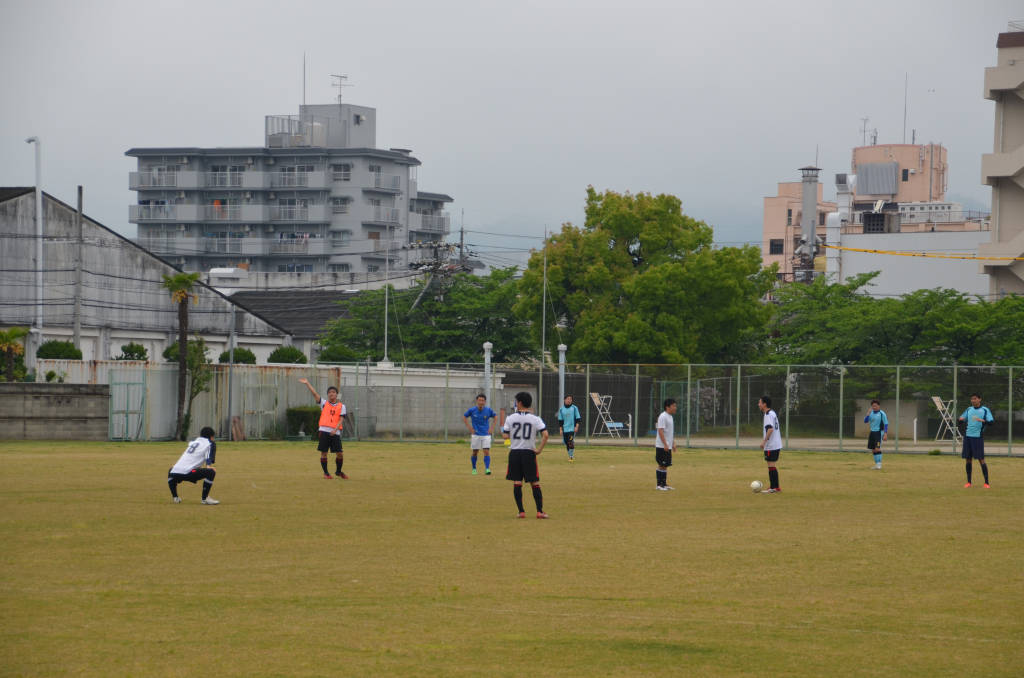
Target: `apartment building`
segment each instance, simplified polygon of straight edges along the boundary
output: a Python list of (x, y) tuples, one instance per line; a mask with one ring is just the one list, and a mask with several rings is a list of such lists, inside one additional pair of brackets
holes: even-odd
[(450, 231), (450, 218), (444, 207), (454, 199), (445, 194), (418, 190), (419, 160), (407, 149), (376, 149), (376, 110), (368, 107), (340, 103), (300, 106), (299, 114), (266, 116), (263, 147), (177, 147), (131, 148), (125, 154), (138, 160), (137, 169), (129, 174), (129, 188), (137, 194), (137, 203), (130, 206), (129, 221), (138, 225), (138, 244), (186, 270), (207, 272), (211, 269), (237, 268), (265, 274), (328, 274), (341, 285), (384, 279), (386, 269), (399, 273), (416, 268), (438, 250), (431, 245), (443, 241)]

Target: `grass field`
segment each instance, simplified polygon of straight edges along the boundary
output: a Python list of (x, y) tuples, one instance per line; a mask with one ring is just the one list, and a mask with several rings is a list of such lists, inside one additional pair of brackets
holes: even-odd
[(181, 452), (182, 444), (0, 443), (0, 616), (0, 675), (9, 676), (744, 676), (1020, 676), (1024, 658), (1024, 460), (991, 458), (993, 490), (963, 489), (963, 464), (954, 457), (886, 455), (883, 472), (872, 471), (868, 454), (782, 453), (780, 495), (753, 495), (747, 485), (766, 476), (759, 451), (679, 451), (668, 479), (676, 492), (655, 492), (653, 450), (582, 446), (572, 467), (556, 445), (540, 457), (548, 521), (535, 520), (527, 489), (528, 520), (516, 520), (510, 484), (503, 479), (505, 447), (496, 453), (495, 476), (470, 476), (467, 445), (347, 443), (347, 481), (321, 479), (317, 455), (309, 443), (219, 443), (214, 507), (199, 505), (199, 486), (181, 485), (182, 505), (171, 504), (164, 473)]

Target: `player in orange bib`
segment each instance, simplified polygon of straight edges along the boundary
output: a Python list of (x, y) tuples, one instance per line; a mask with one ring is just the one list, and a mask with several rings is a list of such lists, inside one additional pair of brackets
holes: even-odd
[(331, 385), (327, 391), (327, 398), (323, 400), (306, 378), (302, 378), (298, 381), (304, 384), (310, 391), (322, 409), (319, 421), (319, 435), (318, 450), (321, 454), (320, 461), (325, 479), (331, 479), (327, 464), (328, 452), (335, 452), (336, 470), (334, 475), (342, 479), (348, 479), (347, 475), (342, 471), (343, 459), (343, 452), (340, 435), (347, 412), (345, 405), (338, 400), (338, 389)]

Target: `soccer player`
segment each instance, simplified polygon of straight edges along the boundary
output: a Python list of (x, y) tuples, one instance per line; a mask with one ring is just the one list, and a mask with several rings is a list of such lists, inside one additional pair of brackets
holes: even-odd
[(304, 384), (312, 394), (322, 410), (319, 420), (319, 431), (318, 450), (320, 454), (320, 461), (324, 479), (331, 479), (327, 464), (328, 452), (335, 452), (336, 471), (334, 475), (342, 479), (348, 479), (347, 475), (342, 471), (343, 461), (343, 451), (340, 432), (343, 427), (343, 420), (347, 415), (347, 407), (338, 400), (338, 387), (330, 386), (327, 390), (327, 398), (323, 400), (306, 378), (300, 378), (299, 382)]
[(188, 446), (174, 466), (169, 469), (167, 481), (174, 503), (180, 503), (181, 499), (177, 492), (177, 486), (182, 482), (196, 483), (201, 479), (203, 483), (201, 503), (205, 505), (218, 505), (219, 501), (209, 496), (216, 473), (214, 466), (216, 453), (216, 446), (214, 440), (215, 433), (213, 428), (206, 426), (201, 429), (200, 436), (190, 442)]
[(779, 424), (777, 414), (771, 408), (771, 400), (769, 396), (765, 395), (758, 400), (758, 406), (763, 415), (764, 436), (761, 445), (768, 468), (770, 487), (766, 490), (762, 490), (763, 493), (776, 493), (781, 491), (779, 484), (779, 474), (776, 465), (780, 455), (782, 443)]
[(478, 452), (482, 449), (484, 454), (485, 475), (491, 475), (490, 463), (491, 459), (490, 454), (493, 426), (497, 413), (486, 405), (486, 397), (483, 393), (476, 396), (476, 405), (468, 409), (463, 416), (465, 424), (471, 435), (471, 457), (472, 475), (477, 475)]
[(578, 408), (573, 402), (573, 396), (567, 394), (564, 399), (564, 404), (559, 409), (557, 415), (557, 419), (562, 425), (562, 431), (563, 441), (566, 447), (568, 458), (570, 463), (574, 462), (574, 438), (578, 430), (581, 417)]
[(980, 464), (984, 478), (984, 488), (989, 490), (989, 472), (984, 456), (983, 433), (985, 425), (995, 422), (989, 408), (981, 405), (981, 398), (979, 394), (973, 392), (970, 396), (971, 405), (958, 419), (966, 422), (966, 428), (963, 439), (962, 458), (966, 460), (966, 481), (965, 488), (970, 488), (972, 484), (973, 459), (977, 459)]
[(880, 409), (880, 402), (876, 399), (871, 400), (871, 409), (864, 419), (864, 423), (869, 423), (870, 427), (867, 448), (873, 451), (875, 465), (871, 468), (875, 470), (880, 470), (882, 461), (881, 442), (887, 439), (888, 421), (886, 413)]
[[(518, 510), (518, 518), (525, 518), (522, 484), (528, 481), (531, 485), (538, 519), (546, 519), (550, 516), (543, 511), (543, 499), (539, 479), (539, 465), (537, 460), (548, 440), (549, 436), (544, 420), (528, 411), (532, 403), (532, 396), (526, 392), (520, 392), (515, 395), (515, 412), (507, 417), (502, 428), (504, 437), (510, 439), (506, 479), (513, 481), (513, 494)], [(540, 446), (535, 446), (535, 436), (539, 432), (541, 436)]]
[(667, 485), (667, 470), (672, 464), (672, 455), (675, 450), (674, 433), (674, 421), (673, 416), (677, 410), (677, 403), (673, 398), (667, 398), (662, 405), (664, 410), (659, 416), (656, 424), (657, 436), (655, 443), (655, 454), (657, 466), (656, 477), (656, 490), (663, 491), (673, 490), (674, 487)]

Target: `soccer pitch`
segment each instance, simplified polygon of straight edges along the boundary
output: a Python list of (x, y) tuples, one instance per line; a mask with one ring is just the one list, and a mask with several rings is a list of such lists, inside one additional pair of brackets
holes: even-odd
[(668, 479), (675, 492), (655, 492), (653, 449), (580, 446), (570, 467), (561, 446), (552, 443), (540, 458), (547, 521), (535, 520), (529, 489), (524, 493), (528, 519), (516, 520), (511, 484), (503, 479), (506, 447), (495, 449), (493, 476), (470, 475), (468, 444), (346, 443), (345, 468), (351, 480), (323, 480), (313, 443), (283, 442), (218, 443), (215, 507), (199, 505), (200, 486), (181, 484), (182, 505), (171, 504), (165, 473), (185, 446), (180, 443), (68, 443), (0, 442), (0, 537), (2, 541), (0, 675), (25, 676), (755, 676), (858, 676), (1021, 675), (1024, 631), (1024, 460), (991, 458), (992, 489), (963, 487), (963, 463), (957, 456), (885, 455), (883, 471), (872, 471), (867, 453), (782, 453), (780, 495), (754, 495), (747, 485), (766, 476), (760, 450), (678, 450)]

